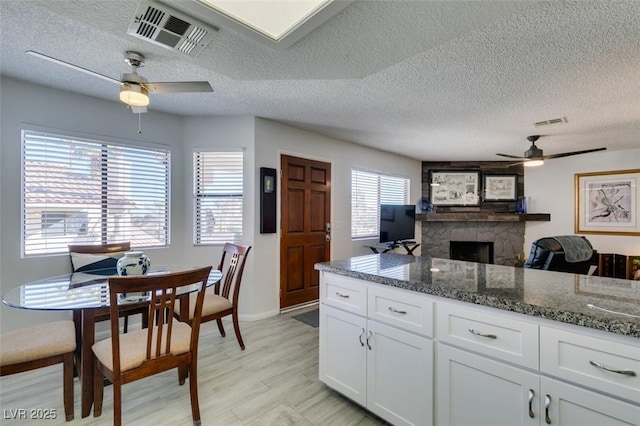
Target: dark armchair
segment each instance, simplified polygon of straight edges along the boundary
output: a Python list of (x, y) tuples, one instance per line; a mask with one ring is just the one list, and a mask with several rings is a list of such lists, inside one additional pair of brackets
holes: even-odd
[(582, 274), (587, 274), (591, 265), (596, 265), (594, 260), (597, 256), (596, 252), (589, 241), (584, 237), (572, 235), (567, 236), (547, 237), (539, 239), (533, 242), (528, 260), (523, 267), (528, 268)]

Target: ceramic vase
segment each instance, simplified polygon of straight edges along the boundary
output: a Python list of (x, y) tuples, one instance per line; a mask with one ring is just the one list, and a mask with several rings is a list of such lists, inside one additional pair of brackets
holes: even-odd
[(150, 269), (151, 264), (149, 258), (141, 251), (132, 251), (130, 252), (126, 252), (123, 257), (120, 258), (117, 263), (117, 269), (118, 275), (124, 276), (137, 275), (146, 275)]

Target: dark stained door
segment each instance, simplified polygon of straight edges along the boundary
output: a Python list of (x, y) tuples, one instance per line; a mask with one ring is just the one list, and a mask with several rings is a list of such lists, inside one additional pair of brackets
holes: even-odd
[(330, 216), (331, 165), (324, 162), (282, 155), (281, 160), (282, 177), (281, 186), (281, 244), (280, 257), (281, 261), (280, 274), (280, 309), (317, 300), (319, 296), (319, 273), (314, 268), (315, 263), (330, 260)]

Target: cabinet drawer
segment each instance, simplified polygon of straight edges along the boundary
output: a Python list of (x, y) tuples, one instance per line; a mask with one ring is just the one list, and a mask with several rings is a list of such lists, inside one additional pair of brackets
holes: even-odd
[(437, 303), (437, 331), (438, 339), (443, 342), (537, 370), (539, 362), (538, 353), (538, 325), (513, 318), (506, 312), (502, 314), (490, 314), (474, 308), (446, 303)]
[(429, 337), (433, 337), (433, 319), (434, 303), (426, 298), (415, 293), (409, 294), (401, 290), (392, 290), (374, 287), (370, 287), (367, 295), (368, 305), (367, 310), (369, 318), (409, 331)]
[(340, 309), (360, 315), (366, 316), (366, 305), (367, 285), (365, 282), (355, 279), (336, 275), (328, 273), (323, 273), (321, 278), (323, 282), (321, 296), (321, 302), (330, 306), (336, 307)]
[(541, 353), (540, 363), (542, 372), (563, 379), (636, 402), (640, 401), (640, 340), (636, 342), (631, 341), (627, 344), (618, 339), (602, 338), (590, 335), (548, 327), (541, 327), (540, 335)]

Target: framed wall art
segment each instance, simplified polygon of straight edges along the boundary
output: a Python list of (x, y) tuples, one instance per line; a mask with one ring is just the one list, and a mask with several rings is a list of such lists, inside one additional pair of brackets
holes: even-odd
[(431, 171), (430, 182), (430, 196), (431, 204), (438, 206), (480, 206), (479, 185), (479, 179), (480, 173), (477, 171)]
[(574, 230), (576, 234), (600, 234), (640, 236), (640, 223), (638, 215), (640, 210), (640, 169), (574, 174)]
[(515, 201), (517, 198), (517, 175), (508, 175), (484, 175), (483, 190), (484, 195), (483, 197), (484, 201)]

